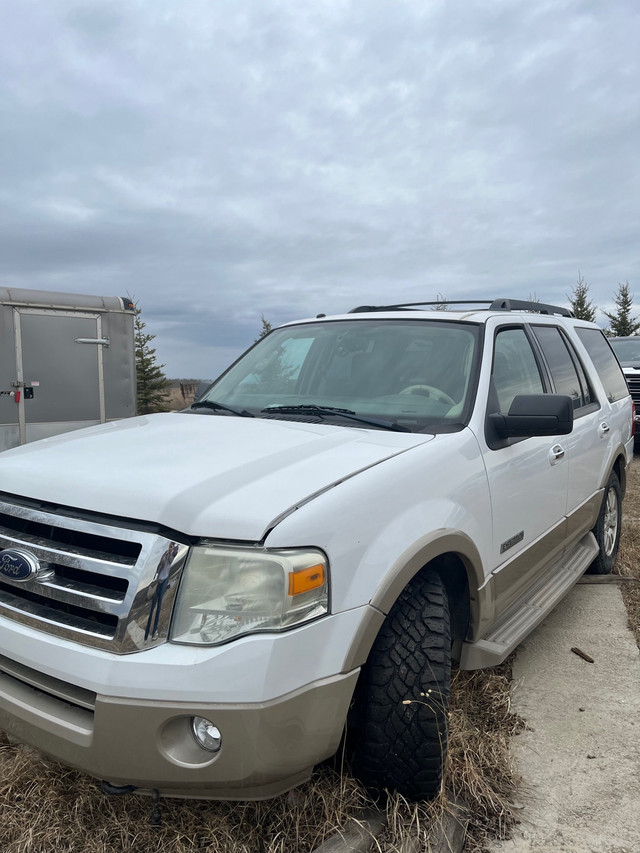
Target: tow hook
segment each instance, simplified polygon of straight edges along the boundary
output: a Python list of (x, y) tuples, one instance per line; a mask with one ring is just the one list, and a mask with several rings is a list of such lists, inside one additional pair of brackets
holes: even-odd
[(136, 790), (136, 786), (131, 785), (117, 786), (113, 785), (105, 780), (102, 780), (101, 787), (104, 793), (112, 795), (117, 795), (119, 796), (132, 793)]
[[(162, 826), (162, 810), (159, 792), (157, 789), (151, 789), (151, 796), (153, 804), (149, 821), (150, 826), (158, 828)], [(117, 786), (110, 783), (105, 780), (101, 780), (101, 787), (103, 792), (110, 795), (120, 796), (130, 794), (137, 790), (137, 786), (131, 785)]]

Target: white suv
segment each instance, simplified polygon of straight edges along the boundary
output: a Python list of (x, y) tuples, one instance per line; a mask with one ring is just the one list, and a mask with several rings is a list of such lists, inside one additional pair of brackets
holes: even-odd
[(586, 571), (609, 572), (616, 558), (626, 471), (633, 450), (632, 403), (620, 367), (598, 326), (573, 319), (568, 311), (543, 304), (498, 300), (482, 308), (459, 303), (456, 310), (432, 311), (428, 304), (360, 308), (346, 315), (305, 320), (278, 328), (252, 347), (186, 412), (145, 416), (67, 434), (0, 453), (0, 728), (109, 783), (109, 790), (130, 786), (170, 795), (241, 799), (273, 796), (308, 778), (314, 766), (335, 752), (347, 727), (355, 770), (369, 786), (395, 788), (412, 800), (434, 795), (440, 787), (446, 742), (451, 661), (466, 669), (498, 664)]

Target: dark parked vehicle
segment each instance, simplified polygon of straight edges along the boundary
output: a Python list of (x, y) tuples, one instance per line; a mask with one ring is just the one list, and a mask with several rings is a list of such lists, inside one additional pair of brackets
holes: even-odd
[(638, 431), (640, 424), (640, 334), (635, 336), (610, 338), (609, 341), (621, 365), (635, 406), (636, 435), (635, 440), (635, 451), (640, 453), (640, 435)]

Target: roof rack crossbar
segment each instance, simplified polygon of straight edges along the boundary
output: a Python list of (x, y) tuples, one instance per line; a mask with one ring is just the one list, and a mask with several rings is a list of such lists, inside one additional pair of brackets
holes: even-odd
[(439, 306), (445, 308), (451, 305), (486, 305), (490, 311), (526, 311), (549, 315), (558, 315), (571, 318), (575, 315), (570, 309), (530, 300), (504, 299), (485, 300), (481, 299), (475, 300), (456, 300), (440, 299), (440, 300), (372, 306), (364, 305), (352, 309), (347, 313), (364, 313), (403, 310), (428, 306)]

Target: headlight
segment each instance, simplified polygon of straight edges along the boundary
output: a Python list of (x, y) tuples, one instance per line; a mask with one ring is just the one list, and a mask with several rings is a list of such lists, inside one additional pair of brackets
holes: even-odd
[(175, 642), (205, 645), (215, 645), (246, 634), (259, 631), (280, 631), (313, 619), (328, 612), (328, 568), (325, 556), (317, 550), (259, 550), (218, 546), (201, 546), (193, 548), (181, 580), (171, 632), (171, 640)]

